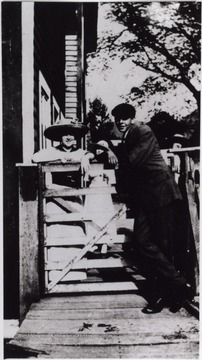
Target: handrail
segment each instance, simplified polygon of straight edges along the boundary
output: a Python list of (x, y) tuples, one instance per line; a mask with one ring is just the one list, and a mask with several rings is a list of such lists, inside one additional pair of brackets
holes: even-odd
[(196, 150), (200, 151), (200, 146), (195, 146), (197, 147), (190, 147), (175, 149), (168, 149), (168, 152), (171, 153), (179, 153), (177, 152), (181, 153), (185, 152), (189, 152), (198, 151)]

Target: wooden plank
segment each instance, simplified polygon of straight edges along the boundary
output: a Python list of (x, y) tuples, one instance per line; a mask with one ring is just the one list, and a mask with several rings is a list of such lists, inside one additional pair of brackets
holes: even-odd
[[(69, 73), (73, 73), (77, 74), (78, 67), (76, 66), (68, 66), (68, 68), (66, 68), (65, 72), (65, 76), (69, 74)], [(69, 60), (75, 60), (76, 58), (76, 54), (75, 56), (71, 54), (70, 54), (67, 56), (66, 57), (67, 62)]]
[(168, 149), (168, 152), (171, 153), (180, 153), (189, 152), (187, 153), (195, 151), (200, 151), (200, 146), (196, 146), (194, 147), (179, 148), (175, 149)]
[(43, 189), (45, 186), (45, 182), (46, 178), (44, 172), (43, 174), (42, 167), (43, 167), (40, 163), (38, 166), (38, 174), (39, 202), (39, 219), (38, 217), (39, 227), (39, 260), (38, 271), (40, 279), (40, 284), (41, 296), (43, 296), (44, 295), (45, 285), (46, 280), (44, 274), (44, 262), (45, 258), (46, 250), (44, 247), (45, 226), (44, 227), (43, 218), (44, 208), (46, 201), (43, 197), (42, 195), (43, 191)]
[(72, 50), (68, 48), (67, 48), (65, 52), (65, 59), (68, 59), (69, 54), (71, 56), (76, 56), (77, 58), (78, 52), (77, 48), (76, 50)]
[[(66, 97), (65, 100), (67, 108), (73, 107), (71, 108), (77, 107), (77, 100), (74, 100), (74, 98), (68, 97)], [(67, 87), (69, 83), (70, 84), (72, 83), (70, 82), (74, 82), (74, 80), (68, 79), (68, 81), (66, 83)]]
[(44, 220), (47, 224), (54, 223), (68, 222), (85, 221), (92, 221), (92, 216), (91, 214), (87, 214), (84, 212), (80, 213), (76, 213), (64, 214), (56, 214), (46, 215), (44, 216)]
[[(196, 281), (197, 287), (199, 284), (199, 251), (200, 247), (199, 230), (199, 219), (197, 211), (197, 206), (195, 200), (195, 187), (193, 183), (193, 180), (188, 179), (185, 184), (186, 188), (187, 197), (188, 201), (188, 205), (191, 223), (193, 233), (194, 243), (195, 248), (196, 252), (195, 271)], [(191, 249), (187, 249), (188, 252)]]
[(73, 41), (77, 40), (77, 35), (65, 35), (65, 41), (71, 40), (69, 41), (73, 40), (75, 40)]
[[(65, 78), (67, 81), (67, 76), (77, 76), (77, 71), (75, 71), (74, 72), (73, 67), (74, 66), (70, 67), (69, 67), (67, 72), (66, 70), (66, 74)], [(70, 86), (75, 89), (77, 89), (77, 82), (74, 83), (76, 84), (68, 84), (70, 85), (66, 86), (66, 89), (69, 89)]]
[[(92, 260), (100, 259), (104, 259), (110, 257), (110, 256), (116, 258), (124, 257), (125, 254), (123, 250), (121, 245), (116, 245), (111, 248), (104, 244), (104, 246), (102, 246), (91, 249), (88, 255), (88, 257)], [(76, 246), (54, 247), (52, 246), (47, 248), (48, 257), (48, 261), (55, 262), (65, 261), (79, 251), (80, 247)]]
[(112, 282), (88, 283), (68, 284), (69, 285), (61, 284), (57, 285), (50, 291), (53, 293), (89, 293), (107, 292), (128, 291), (133, 291), (137, 290), (137, 286), (133, 282), (129, 281), (124, 281), (122, 282)]
[[(73, 346), (53, 345), (49, 345), (43, 344), (43, 346), (37, 345), (37, 350), (43, 351), (43, 355), (40, 357), (47, 358), (81, 358), (147, 358), (161, 358), (194, 359), (198, 359), (199, 353), (199, 347), (197, 342), (191, 342), (188, 344), (185, 342), (181, 343), (167, 344), (151, 344), (149, 348), (143, 345), (128, 345), (124, 346), (124, 345), (115, 346), (111, 345), (97, 346), (93, 345), (85, 346)], [(12, 343), (21, 346), (21, 343), (12, 341)]]
[[(69, 92), (76, 93), (77, 91), (77, 85), (74, 86), (70, 84), (67, 86), (65, 86), (66, 91)], [(74, 71), (73, 73), (72, 71), (72, 75), (75, 75)], [(66, 112), (66, 109), (65, 110)]]
[[(74, 114), (72, 113), (76, 114), (76, 111), (77, 107), (76, 106), (74, 107), (66, 108), (65, 111), (67, 118), (70, 114)], [(67, 101), (64, 103), (67, 104)]]
[(42, 299), (37, 303), (33, 303), (30, 308), (31, 310), (34, 309), (38, 310), (43, 309), (56, 309), (60, 310), (71, 309), (77, 310), (78, 309), (105, 309), (103, 308), (112, 309), (120, 309), (125, 308), (123, 309), (131, 308), (135, 309), (136, 308), (143, 307), (147, 304), (146, 300), (136, 293), (130, 294), (132, 293), (120, 294), (108, 294), (102, 295), (104, 294), (94, 295), (78, 295), (71, 296), (71, 295), (59, 297), (50, 295)]
[(72, 98), (73, 101), (77, 101), (78, 104), (78, 100), (76, 95), (78, 94), (75, 92), (76, 93), (72, 92), (68, 92), (68, 90), (65, 94), (65, 100), (71, 100)]
[(69, 188), (60, 186), (62, 187), (59, 189), (50, 189), (44, 190), (44, 197), (60, 197), (71, 196), (84, 195), (103, 194), (115, 194), (116, 192), (115, 187), (111, 186), (112, 187), (105, 186), (107, 187), (97, 188), (91, 188), (73, 189), (73, 190)]
[[(67, 86), (65, 86), (66, 91), (66, 95), (67, 95), (65, 99), (65, 102), (68, 101), (68, 100), (71, 96), (72, 94), (72, 98), (73, 97), (77, 96), (77, 88), (72, 89)], [(66, 113), (66, 110), (65, 111)]]
[(71, 109), (77, 107), (77, 103), (71, 102), (73, 101), (68, 101), (68, 99), (66, 99), (66, 110)]
[[(64, 163), (60, 160), (57, 160), (53, 161), (49, 161), (51, 162), (44, 161), (37, 165), (42, 167), (41, 168), (42, 173), (51, 172), (65, 172), (65, 173), (78, 171), (80, 168), (80, 162), (76, 161), (67, 161)], [(58, 186), (59, 188), (59, 185)]]
[(175, 338), (175, 333), (169, 337), (169, 335), (165, 336), (159, 333), (155, 334), (147, 333), (149, 334), (142, 334), (137, 333), (133, 334), (123, 334), (115, 335), (109, 332), (104, 335), (100, 336), (100, 334), (85, 334), (83, 337), (81, 330), (79, 333), (71, 334), (65, 334), (65, 336), (58, 334), (58, 336), (54, 336), (53, 334), (40, 334), (41, 340), (36, 333), (18, 333), (15, 337), (15, 343), (18, 342), (25, 346), (32, 347), (37, 346), (44, 342), (48, 345), (61, 345), (66, 346), (73, 345), (101, 345), (99, 346), (106, 345), (138, 345), (142, 344), (146, 345), (159, 344), (171, 344), (169, 343), (177, 344), (184, 343), (188, 344), (188, 339), (190, 343), (195, 343), (196, 348), (198, 345), (199, 336), (195, 333), (190, 333), (182, 332), (181, 337), (179, 336)]
[[(44, 221), (47, 223), (54, 223), (69, 222), (73, 222), (82, 221), (82, 222), (86, 221), (91, 222), (93, 221), (100, 230), (101, 228), (100, 226), (96, 224), (96, 221), (98, 221), (97, 217), (100, 215), (100, 219), (102, 218), (103, 212), (96, 212), (96, 214), (95, 215), (95, 211), (87, 211), (83, 210), (82, 212), (76, 212), (65, 214), (62, 213), (58, 214), (48, 214), (44, 216)], [(105, 211), (105, 215), (107, 214), (110, 216), (112, 213), (111, 209), (110, 211)], [(95, 221), (94, 219), (95, 217)]]
[[(71, 271), (60, 281), (65, 282), (70, 282), (86, 280), (87, 278), (87, 273), (84, 271)], [(54, 280), (57, 275), (58, 272), (56, 271), (52, 271), (48, 273), (49, 281), (50, 281)]]
[[(47, 303), (33, 303), (30, 308), (31, 311), (35, 309), (40, 311), (44, 309), (47, 309), (47, 305), (49, 310), (59, 310), (63, 311), (67, 310), (69, 311), (73, 310), (75, 312), (81, 310), (86, 310), (91, 311), (89, 312), (96, 311), (100, 309), (105, 309), (106, 305), (104, 301), (94, 303), (91, 301), (88, 302), (84, 302), (84, 304), (77, 302), (63, 303), (59, 302), (58, 305), (56, 302), (45, 304)], [(140, 308), (140, 309), (144, 308), (147, 304), (146, 300), (140, 297), (135, 297), (136, 296), (136, 292), (132, 293), (128, 293), (128, 294), (132, 294), (134, 296), (134, 304), (133, 309)], [(123, 304), (121, 303), (114, 306), (111, 302), (107, 303), (108, 310), (109, 309), (120, 309), (124, 308), (127, 313), (128, 305), (129, 304)], [(124, 294), (111, 293), (110, 295), (114, 295), (115, 294), (117, 298), (118, 297)], [(74, 294), (74, 297), (81, 297), (84, 295), (77, 293), (79, 294)], [(103, 294), (98, 294), (96, 295), (98, 296), (102, 296)], [(50, 294), (50, 296), (55, 296), (57, 295)], [(104, 296), (108, 296), (109, 294), (104, 294), (104, 295)], [(88, 294), (88, 296), (92, 296), (92, 294)], [(68, 294), (68, 296), (72, 296), (70, 295)]]
[[(70, 81), (70, 82), (73, 81), (75, 81), (73, 82), (77, 81), (77, 77), (72, 75), (73, 74), (68, 74), (70, 75), (66, 75), (65, 82), (65, 84)], [(77, 98), (76, 100), (76, 104), (78, 102)]]
[(87, 304), (90, 302), (95, 304), (98, 303), (105, 303), (107, 308), (108, 307), (110, 303), (115, 305), (118, 304), (121, 308), (122, 306), (121, 305), (127, 304), (127, 307), (133, 307), (134, 303), (134, 299), (136, 302), (136, 298), (142, 298), (138, 293), (134, 294), (129, 294), (125, 293), (127, 294), (119, 294), (119, 297), (115, 294), (101, 295), (78, 295), (80, 296), (71, 295), (59, 297), (57, 296), (47, 295), (38, 302), (35, 304), (41, 304), (39, 305), (46, 303), (51, 304), (55, 303), (68, 304), (72, 303), (77, 304), (81, 303), (82, 304)]
[(65, 39), (65, 46), (69, 46), (68, 47), (72, 45), (73, 45), (77, 46), (78, 42), (77, 44), (77, 40), (67, 39)]
[(65, 114), (66, 117), (71, 116), (72, 117), (76, 117), (77, 113), (76, 115), (76, 109), (75, 107), (74, 111), (66, 111)]
[[(68, 88), (68, 87), (74, 85), (72, 86), (76, 86), (76, 76), (71, 74), (70, 73), (67, 77), (66, 75), (65, 83), (65, 87)], [(77, 106), (78, 104), (78, 99), (75, 99), (75, 94), (74, 97), (71, 98), (70, 96), (65, 96), (65, 100), (68, 104), (71, 100), (72, 104), (73, 102), (72, 106)]]
[(135, 319), (106, 319), (92, 320), (90, 319), (86, 321), (87, 323), (93, 325), (88, 328), (87, 327), (81, 331), (83, 324), (83, 320), (52, 320), (38, 319), (34, 321), (27, 319), (24, 320), (19, 330), (20, 334), (31, 332), (37, 334), (73, 334), (77, 333), (88, 334), (106, 334), (106, 329), (112, 328), (109, 332), (117, 335), (122, 334), (142, 334), (147, 335), (148, 333), (153, 334), (162, 334), (164, 337), (173, 336), (184, 332), (189, 333), (198, 333), (199, 329), (199, 322), (194, 318), (189, 318), (189, 322), (185, 317), (180, 318), (170, 317), (166, 318), (166, 327), (164, 321), (155, 321), (155, 315), (149, 319), (144, 317), (140, 322)]
[[(96, 311), (90, 311), (90, 309), (77, 309), (77, 311), (68, 309), (56, 309), (52, 310), (47, 307), (43, 309), (40, 308), (36, 310), (33, 309), (27, 314), (26, 319), (31, 319), (35, 320), (40, 319), (65, 320), (63, 319), (70, 320), (84, 320), (88, 319), (92, 321), (94, 320), (113, 319), (135, 319), (139, 320), (144, 319), (154, 319), (154, 314), (147, 314), (143, 313), (141, 308), (127, 308), (127, 312), (125, 308), (120, 308), (116, 309), (112, 308), (110, 309), (106, 308), (102, 309), (96, 309)], [(163, 309), (163, 311), (159, 313), (155, 314), (155, 320), (160, 318), (163, 322), (168, 317), (173, 317), (173, 313), (168, 310), (170, 309)], [(175, 318), (181, 318), (183, 315), (179, 312), (175, 314)]]
[[(68, 82), (65, 84), (65, 88), (67, 92), (70, 92), (75, 94), (77, 91), (77, 83), (75, 82)], [(66, 98), (65, 100), (66, 104), (68, 102), (68, 98)], [(76, 74), (72, 72), (71, 76), (72, 75), (74, 75)], [(65, 111), (67, 111), (70, 109), (66, 109), (65, 107)]]
[[(61, 246), (84, 245), (90, 240), (90, 236), (83, 236), (81, 237), (62, 237), (46, 238), (45, 241), (44, 246), (56, 246), (54, 247)], [(98, 240), (97, 245), (104, 244), (110, 245), (117, 244), (122, 244), (127, 242), (130, 240), (130, 236), (126, 235), (105, 235), (100, 239)]]
[[(21, 94), (22, 102), (21, 100), (22, 107), (21, 114), (22, 118), (22, 122), (20, 126), (22, 126), (22, 137), (21, 141), (23, 145), (21, 148), (23, 153), (19, 157), (15, 156), (16, 159), (22, 158), (24, 162), (29, 162), (34, 152), (35, 148), (35, 144), (34, 140), (35, 136), (34, 131), (34, 92), (33, 90), (35, 85), (34, 82), (35, 73), (34, 66), (34, 58), (33, 54), (35, 49), (34, 46), (34, 41), (35, 37), (34, 30), (34, 3), (28, 2), (23, 2), (21, 5), (21, 42), (21, 48), (24, 55), (21, 58), (22, 62), (21, 67), (21, 85), (20, 87), (22, 92)], [(7, 64), (11, 71), (10, 64)], [(15, 92), (16, 95), (12, 94), (15, 96), (18, 94)], [(15, 124), (15, 119), (13, 125)], [(16, 151), (18, 148), (16, 146)], [(16, 111), (17, 110), (14, 104)], [(18, 141), (20, 142), (20, 138)]]
[[(83, 269), (89, 269), (93, 268), (97, 269), (102, 268), (108, 269), (113, 268), (118, 268), (129, 267), (133, 265), (133, 262), (130, 260), (126, 260), (121, 258), (117, 258), (109, 257), (110, 258), (102, 259), (97, 259), (93, 260), (84, 258), (76, 263), (72, 266), (72, 269), (76, 270)], [(64, 261), (50, 261), (45, 264), (45, 270), (62, 270), (66, 262)]]
[(118, 228), (121, 233), (121, 230), (125, 230), (127, 229), (132, 231), (133, 233), (134, 223), (134, 219), (127, 218), (125, 219), (120, 218), (116, 223), (117, 226), (117, 230)]
[(66, 48), (65, 53), (68, 54), (68, 52), (72, 50), (77, 52), (77, 43), (75, 40), (75, 43), (71, 42), (68, 42), (68, 46)]
[[(80, 253), (77, 254), (71, 261), (66, 264), (61, 272), (60, 277), (58, 277), (58, 281), (63, 278), (84, 255), (91, 249), (93, 245), (95, 245), (98, 240), (105, 234), (110, 224), (117, 219), (123, 215), (126, 211), (127, 210), (125, 206), (123, 206), (123, 208), (117, 211), (110, 219), (102, 228), (97, 234), (93, 236), (85, 246), (85, 247), (81, 249)], [(57, 280), (53, 281), (48, 285), (48, 289), (49, 291), (56, 285), (57, 281), (55, 281)]]
[(77, 60), (68, 60), (65, 62), (65, 66), (66, 70), (67, 70), (69, 66), (77, 66)]
[[(190, 266), (188, 276), (192, 275), (193, 270), (195, 274), (195, 286), (198, 292), (199, 282), (199, 227), (199, 218), (197, 209), (197, 205), (195, 201), (196, 194), (195, 193), (196, 190), (194, 184), (193, 179), (190, 179), (190, 175), (192, 168), (190, 155), (187, 151), (184, 154), (184, 162), (185, 168), (181, 169), (181, 173), (184, 169), (185, 173), (185, 182), (186, 196), (188, 203), (188, 209), (190, 217), (191, 226), (192, 234), (190, 233), (187, 241), (186, 248), (187, 253), (193, 252), (193, 248), (195, 248), (195, 254), (193, 259), (189, 260)], [(191, 238), (193, 233), (193, 239)], [(193, 258), (193, 253), (192, 256)]]
[[(68, 86), (70, 82), (71, 83), (72, 82), (75, 83), (75, 87), (77, 84), (77, 77), (74, 73), (73, 75), (71, 71), (70, 73), (66, 75), (65, 80), (65, 86)], [(78, 101), (77, 102), (78, 104)], [(71, 86), (71, 84), (70, 85)]]
[(77, 347), (77, 351), (76, 355), (74, 347), (63, 348), (62, 346), (60, 347), (52, 348), (52, 350), (47, 357), (51, 356), (53, 358), (58, 356), (65, 358), (68, 356), (72, 358), (117, 358), (148, 358), (148, 353), (150, 358), (172, 358), (176, 358), (176, 354), (178, 359), (190, 359), (190, 354), (192, 359), (194, 358), (198, 358), (198, 347), (195, 351), (195, 347), (190, 350), (186, 343), (183, 346), (173, 345), (166, 346), (162, 345), (153, 346), (149, 347), (149, 351), (143, 346), (119, 346), (114, 348), (113, 346), (94, 347), (85, 347), (82, 352), (82, 347)]
[(20, 299), (20, 321), (23, 319), (31, 303), (39, 298), (39, 279), (38, 266), (39, 262), (38, 255), (39, 249), (38, 217), (38, 203), (37, 180), (38, 171), (37, 167), (28, 166), (23, 168), (19, 167), (18, 170), (19, 198), (19, 287), (20, 291), (19, 295)]
[(58, 162), (60, 163), (53, 162), (55, 163), (47, 163), (42, 165), (44, 166), (41, 166), (42, 170), (42, 172), (59, 172), (78, 171), (80, 167), (80, 163), (76, 163), (68, 162), (64, 163)]
[(73, 55), (69, 56), (71, 55), (67, 56), (66, 55), (65, 61), (75, 61), (73, 62), (77, 63), (77, 57), (75, 56), (71, 56)]
[[(62, 242), (62, 238), (66, 238), (66, 247), (68, 244), (68, 239), (70, 239), (70, 243), (69, 243), (71, 246), (71, 241), (74, 245), (74, 238), (78, 237), (78, 241), (80, 237), (81, 239), (81, 246), (82, 244), (87, 242), (83, 241), (86, 235), (85, 234), (84, 223), (76, 223), (71, 224), (67, 223), (55, 224), (56, 223), (51, 224), (51, 222), (47, 228), (47, 230), (46, 237), (51, 239), (50, 240), (55, 238)], [(94, 222), (92, 221), (87, 223), (89, 226), (94, 229), (94, 234), (96, 230), (97, 231), (98, 231), (102, 228)], [(105, 235), (107, 235), (111, 236), (110, 232), (106, 231)], [(112, 247), (114, 243), (111, 240), (111, 244), (110, 246)], [(110, 243), (110, 238), (109, 240), (109, 245)]]
[(74, 202), (70, 201), (69, 202), (66, 198), (65, 200), (61, 198), (56, 198), (58, 199), (52, 199), (52, 203), (53, 202), (57, 205), (59, 205), (62, 209), (66, 211), (67, 210), (71, 212), (81, 212), (84, 208), (81, 204), (77, 203), (76, 202), (76, 206)]
[[(76, 71), (77, 71), (79, 67), (78, 68), (77, 62), (77, 58), (78, 52), (76, 51), (68, 51), (68, 55), (66, 52), (65, 57), (65, 61), (71, 61), (75, 62), (75, 66), (73, 66), (73, 70)], [(71, 67), (67, 66), (65, 68), (65, 76), (68, 71), (69, 71)]]

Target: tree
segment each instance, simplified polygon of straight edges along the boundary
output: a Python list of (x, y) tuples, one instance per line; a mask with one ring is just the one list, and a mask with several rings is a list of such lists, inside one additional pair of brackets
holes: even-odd
[(86, 117), (86, 123), (89, 125), (90, 131), (91, 140), (94, 142), (101, 141), (99, 140), (104, 140), (108, 141), (111, 139), (120, 139), (121, 135), (121, 134), (116, 127), (114, 123), (110, 119), (107, 107), (102, 101), (100, 98), (95, 98), (91, 103), (90, 101), (89, 107), (90, 109)]
[(123, 2), (119, 3), (110, 3), (110, 10), (107, 17), (123, 26), (116, 34), (110, 32), (101, 39), (98, 48), (98, 52), (104, 50), (108, 52), (111, 58), (119, 56), (122, 61), (131, 58), (134, 64), (147, 70), (149, 75), (140, 89), (132, 89), (133, 96), (141, 98), (147, 92), (150, 94), (157, 92), (165, 92), (170, 87), (174, 87), (178, 84), (182, 84), (191, 92), (195, 99), (199, 110), (200, 102), (200, 89), (199, 85), (200, 77), (199, 73), (200, 69), (200, 35), (201, 37), (200, 13), (201, 6), (200, 2)]
[(91, 120), (89, 119), (92, 115), (94, 117), (97, 116), (101, 116), (103, 121), (107, 119), (108, 117), (108, 111), (107, 106), (101, 101), (103, 100), (99, 98), (95, 98), (91, 103), (90, 101), (89, 108), (89, 112), (87, 116), (87, 122)]

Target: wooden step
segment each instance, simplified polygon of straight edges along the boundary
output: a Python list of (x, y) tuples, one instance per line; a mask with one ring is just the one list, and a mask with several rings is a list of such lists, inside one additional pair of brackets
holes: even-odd
[(62, 284), (57, 285), (49, 292), (52, 293), (87, 293), (112, 292), (133, 291), (137, 290), (137, 287), (133, 282), (129, 281), (125, 281), (121, 282), (112, 282), (92, 283), (71, 284), (66, 285)]
[(106, 309), (123, 309), (127, 310), (129, 308), (142, 308), (147, 304), (146, 300), (137, 293), (133, 294), (129, 294), (119, 294), (119, 296), (116, 294), (101, 295), (103, 294), (95, 295), (83, 295), (81, 296), (69, 295), (66, 297), (50, 296), (46, 296), (38, 302), (32, 304), (30, 308), (32, 310), (43, 310), (47, 309), (51, 311), (56, 310), (62, 310), (60, 311), (71, 309), (69, 310), (85, 309), (89, 310), (93, 308), (96, 310), (105, 308)]

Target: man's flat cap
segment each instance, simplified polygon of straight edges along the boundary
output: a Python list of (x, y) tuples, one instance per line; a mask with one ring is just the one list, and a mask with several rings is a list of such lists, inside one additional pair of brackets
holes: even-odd
[(111, 113), (115, 118), (119, 118), (125, 120), (129, 119), (130, 118), (134, 118), (136, 113), (136, 112), (135, 108), (131, 105), (126, 103), (122, 103), (114, 107)]

